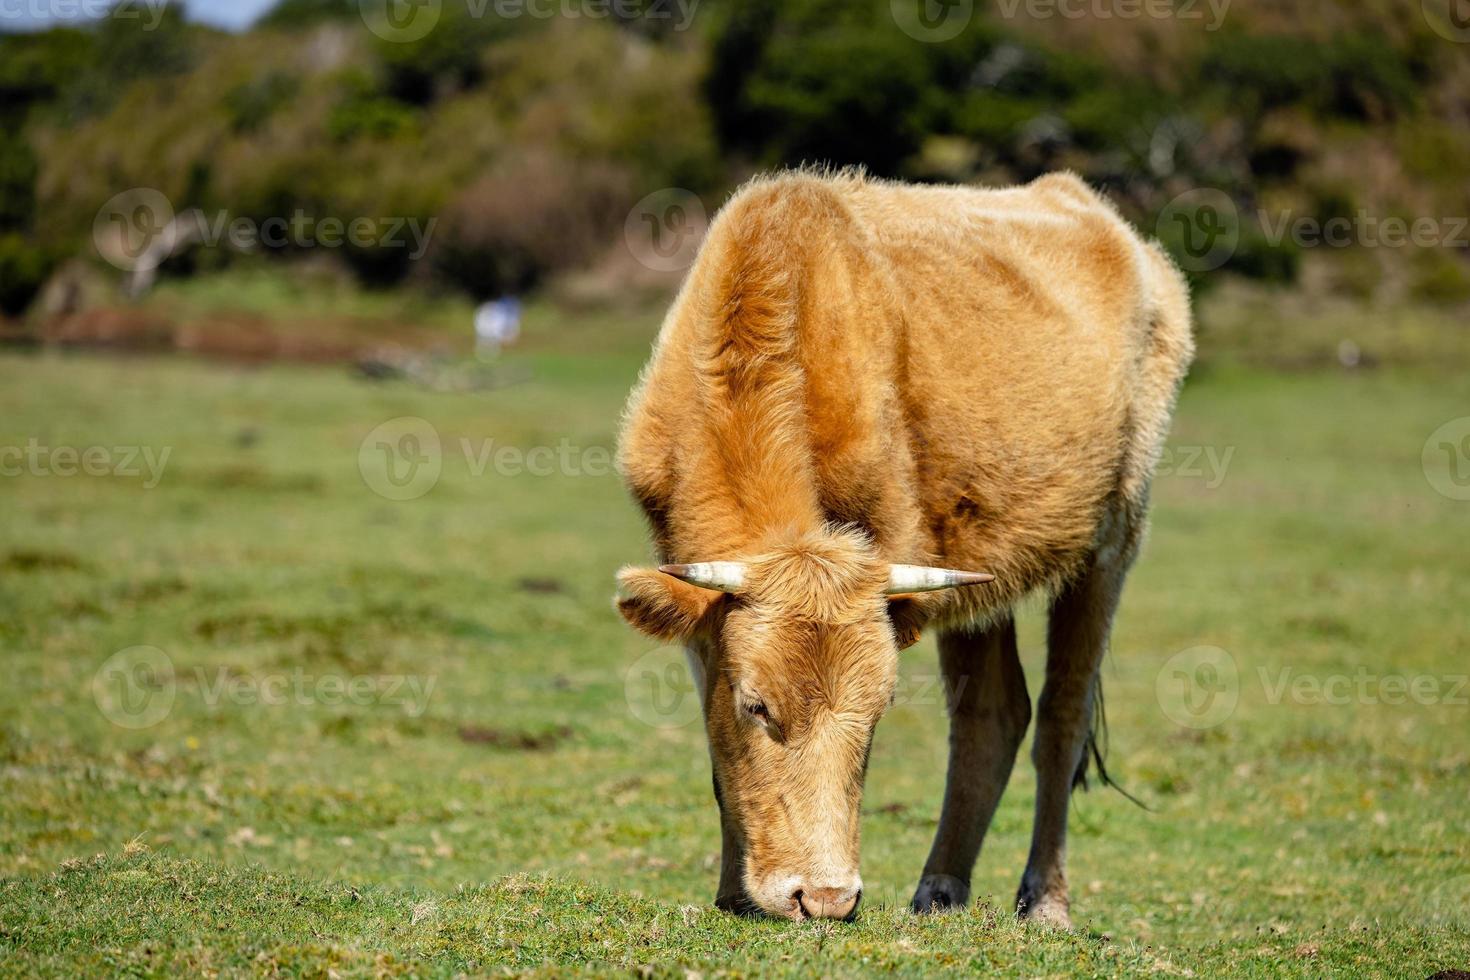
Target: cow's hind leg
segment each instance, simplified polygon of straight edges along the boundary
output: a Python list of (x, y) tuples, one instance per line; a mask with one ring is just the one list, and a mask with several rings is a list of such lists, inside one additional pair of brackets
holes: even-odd
[(1057, 595), (1050, 609), (1045, 683), (1037, 708), (1037, 725), (1032, 757), (1038, 777), (1032, 845), (1017, 898), (1017, 913), (1024, 918), (1064, 927), (1070, 927), (1068, 890), (1065, 871), (1067, 819), (1071, 790), (1082, 774), (1090, 733), (1101, 662), (1105, 652), (1112, 619), (1129, 565), (1136, 551), (1140, 524), (1120, 506), (1110, 512), (1086, 569)]
[(1030, 719), (1030, 701), (1018, 656), (1014, 623), (1009, 615), (986, 629), (942, 632), (938, 642), (950, 716), (950, 749), (946, 787), (939, 828), (911, 905), (918, 912), (963, 905), (969, 898), (969, 879), (985, 834), (1007, 782)]

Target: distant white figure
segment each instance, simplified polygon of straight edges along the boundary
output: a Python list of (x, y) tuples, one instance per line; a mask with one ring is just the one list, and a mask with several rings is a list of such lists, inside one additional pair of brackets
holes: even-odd
[(502, 347), (516, 342), (520, 332), (521, 304), (517, 298), (508, 296), (485, 302), (477, 308), (474, 319), (474, 326), (476, 337), (476, 353), (482, 357), (495, 357)]

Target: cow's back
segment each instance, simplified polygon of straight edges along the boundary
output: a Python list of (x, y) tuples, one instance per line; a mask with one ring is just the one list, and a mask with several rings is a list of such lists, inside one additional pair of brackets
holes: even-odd
[[(672, 557), (709, 559), (723, 554), (674, 554), (703, 547), (738, 548), (739, 532), (726, 525), (706, 537), (701, 529), (720, 509), (679, 508), (680, 496), (709, 496), (712, 481), (727, 480), (726, 498), (742, 505), (745, 488), (770, 497), (782, 485), (805, 481), (823, 519), (867, 527), (888, 559), (982, 568), (997, 573), (1000, 588), (986, 591), (999, 604), (1066, 574), (1089, 547), (1110, 495), (1141, 508), (1150, 471), (1190, 349), (1187, 304), (1177, 272), (1078, 179), (1063, 174), (1000, 191), (898, 185), (856, 177), (796, 174), (757, 183), (736, 196), (723, 210), (665, 326), (644, 383), (632, 401), (622, 447), (630, 481), (660, 532), (661, 550)], [(761, 484), (777, 460), (740, 470), (757, 445), (708, 466), (689, 465), (713, 451), (705, 443), (730, 437), (689, 414), (719, 412), (743, 397), (732, 418), (763, 397), (776, 418), (779, 397), (791, 402), (784, 421), (800, 433), (772, 439), (771, 454), (803, 454), (803, 464)], [(710, 383), (712, 356), (794, 367), (742, 395)], [(754, 296), (773, 303), (783, 295), (791, 313), (748, 331), (713, 325)], [(801, 520), (777, 507), (770, 520)], [(799, 501), (803, 487), (786, 488)]]

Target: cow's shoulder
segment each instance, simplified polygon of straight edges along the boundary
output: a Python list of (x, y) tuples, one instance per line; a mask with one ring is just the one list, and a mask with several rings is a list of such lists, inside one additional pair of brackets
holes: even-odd
[(1028, 185), (1034, 192), (1052, 196), (1074, 206), (1100, 207), (1111, 210), (1111, 205), (1084, 180), (1073, 171), (1056, 171), (1035, 178)]
[(736, 191), (721, 209), (711, 230), (709, 244), (717, 247), (751, 247), (769, 243), (787, 247), (793, 242), (811, 241), (822, 232), (852, 225), (851, 200), (868, 182), (859, 171), (828, 172), (795, 170), (754, 178)]

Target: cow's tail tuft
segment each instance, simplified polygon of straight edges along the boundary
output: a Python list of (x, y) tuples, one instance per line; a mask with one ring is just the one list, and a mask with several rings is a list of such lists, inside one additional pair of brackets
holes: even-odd
[(1106, 768), (1105, 761), (1108, 750), (1108, 734), (1101, 673), (1095, 680), (1091, 726), (1072, 784), (1074, 790), (1079, 787), (1085, 791), (1089, 788), (1088, 771), (1090, 764), (1096, 767), (1098, 780), (1102, 785), (1114, 789), (1131, 802), (1150, 813), (1152, 809), (1130, 793), (1111, 777)]

